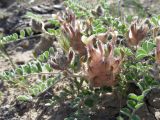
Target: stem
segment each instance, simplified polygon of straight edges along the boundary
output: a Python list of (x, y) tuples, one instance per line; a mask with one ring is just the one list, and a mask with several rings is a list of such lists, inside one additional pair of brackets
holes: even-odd
[[(55, 72), (47, 72), (35, 73), (24, 75), (19, 76), (15, 76), (15, 79), (18, 79), (23, 76), (24, 77), (29, 77), (37, 75), (47, 75), (60, 74), (60, 72), (64, 72), (62, 71), (58, 72), (57, 73)], [(73, 74), (69, 73), (68, 75), (67, 73), (67, 77), (84, 77), (84, 75), (82, 74)]]
[(2, 47), (3, 50), (5, 55), (7, 56), (9, 61), (10, 61), (11, 64), (13, 69), (17, 68), (16, 67), (13, 62), (8, 53), (6, 49)]
[(31, 36), (18, 39), (15, 41), (4, 43), (3, 42), (4, 46), (8, 46), (10, 44), (16, 43), (16, 42), (25, 40), (29, 40), (41, 37), (42, 33), (41, 34), (33, 35)]
[(59, 74), (59, 71), (58, 73), (52, 72), (42, 72), (40, 73), (34, 73), (20, 76), (15, 76), (15, 79), (18, 79), (22, 77), (29, 77), (37, 75), (44, 75), (49, 74), (47, 75), (55, 74)]

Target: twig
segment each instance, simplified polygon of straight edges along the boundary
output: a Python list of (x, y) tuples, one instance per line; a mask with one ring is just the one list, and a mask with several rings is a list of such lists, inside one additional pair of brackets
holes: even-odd
[(6, 47), (10, 44), (17, 43), (19, 43), (20, 41), (27, 40), (28, 40), (40, 37), (42, 34), (36, 34), (38, 35), (34, 35), (27, 37), (19, 39), (15, 40), (17, 41), (8, 42), (3, 44), (5, 48)]
[(48, 75), (46, 74), (50, 75), (55, 74), (59, 74), (59, 71), (58, 73), (54, 72), (42, 72), (40, 73), (34, 73), (20, 76), (15, 76), (15, 79), (18, 79), (22, 77), (29, 77), (37, 75), (46, 75), (44, 74)]
[[(26, 74), (28, 75), (15, 76), (15, 79), (18, 79), (22, 77), (29, 77), (37, 75), (49, 75), (60, 74), (60, 72), (64, 72), (65, 71), (62, 71), (58, 72), (46, 72), (36, 73)], [(67, 70), (66, 73), (67, 71), (67, 75), (65, 76), (70, 77), (86, 77), (82, 74), (72, 74), (71, 72)]]

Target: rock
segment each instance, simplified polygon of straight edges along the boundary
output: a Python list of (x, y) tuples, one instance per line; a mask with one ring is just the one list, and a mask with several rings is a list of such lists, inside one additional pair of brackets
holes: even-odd
[(158, 112), (155, 112), (155, 116), (157, 120), (160, 120), (160, 111), (156, 111)]
[(59, 4), (55, 5), (52, 7), (58, 10), (64, 10), (65, 9), (63, 5)]
[(15, 118), (16, 114), (15, 116), (15, 110), (12, 106), (7, 104), (8, 105), (1, 106), (0, 109), (0, 119), (3, 120), (12, 120), (10, 119), (14, 120), (12, 119)]
[(52, 13), (54, 10), (52, 6), (42, 5), (38, 5), (40, 6), (33, 6), (31, 9), (32, 11), (40, 14), (45, 14)]
[(29, 44), (30, 45), (28, 40), (24, 40), (17, 45), (21, 47), (24, 49), (25, 49), (29, 48)]
[(14, 106), (16, 110), (17, 113), (21, 116), (26, 112), (28, 112), (31, 107), (32, 109), (33, 104), (30, 102), (16, 101), (15, 105)]
[(17, 0), (1, 0), (0, 3), (0, 8), (4, 8), (9, 6), (15, 2)]
[(17, 60), (14, 62), (18, 65), (24, 65), (25, 63), (25, 61), (21, 60)]
[(2, 28), (0, 28), (0, 37), (4, 35), (4, 29)]
[(145, 98), (147, 102), (149, 105), (150, 106), (157, 109), (160, 109), (160, 89), (158, 88), (154, 88), (150, 90), (148, 94), (147, 94)]
[(47, 12), (47, 11), (37, 6), (35, 6), (30, 9), (34, 12), (43, 14)]
[(15, 52), (19, 52), (23, 50), (23, 48), (19, 46), (18, 47), (17, 46), (15, 50), (17, 51)]

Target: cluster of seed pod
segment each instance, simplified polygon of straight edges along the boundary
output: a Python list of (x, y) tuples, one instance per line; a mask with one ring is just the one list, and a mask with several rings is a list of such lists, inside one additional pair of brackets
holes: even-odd
[(75, 16), (73, 12), (67, 9), (66, 12), (66, 14), (67, 16), (65, 21), (62, 17), (59, 16), (58, 18), (61, 24), (62, 31), (63, 31), (65, 36), (69, 39), (70, 43), (70, 45), (73, 49), (74, 50), (79, 53), (80, 56), (82, 56), (86, 54), (85, 44), (82, 41), (82, 35), (80, 27), (80, 24), (78, 20), (77, 22)]
[(137, 46), (140, 42), (141, 41), (145, 38), (147, 34), (148, 28), (147, 24), (143, 24), (138, 26), (138, 22), (136, 21), (134, 21), (131, 25), (129, 32), (128, 39), (129, 46), (130, 45)]
[[(113, 30), (110, 30), (104, 33), (100, 33), (96, 35), (90, 35), (89, 37), (85, 37), (82, 35), (83, 31), (80, 25), (81, 25), (79, 21), (77, 21), (75, 16), (73, 12), (67, 9), (66, 12), (66, 17), (58, 17), (59, 22), (61, 23), (61, 27), (64, 34), (69, 40), (70, 41), (70, 45), (74, 51), (75, 52), (76, 52), (81, 56), (79, 57), (86, 56), (87, 56), (87, 62), (85, 62), (85, 67), (84, 72), (86, 77), (89, 82), (90, 86), (95, 87), (109, 86), (113, 86), (117, 84), (116, 76), (120, 71), (121, 65), (123, 61), (124, 56), (124, 52), (122, 51), (121, 50), (121, 55), (117, 57), (115, 57), (114, 52), (116, 45), (117, 36), (117, 32)], [(146, 37), (148, 30), (148, 25), (144, 24), (139, 25), (138, 21), (134, 21), (131, 25), (128, 35), (128, 41), (129, 45), (134, 46), (138, 46), (142, 40)], [(156, 58), (158, 63), (160, 63), (160, 39), (158, 38), (157, 37), (157, 41)], [(108, 39), (109, 35), (113, 36), (111, 42), (108, 43)], [(92, 27), (91, 23), (91, 19), (87, 27), (91, 28)], [(84, 38), (88, 40), (86, 42)], [(107, 42), (108, 44), (105, 48)]]
[[(143, 24), (139, 27), (137, 27), (137, 23), (138, 25), (137, 21), (134, 21), (131, 25), (129, 32), (128, 38), (128, 42), (129, 44), (134, 46), (135, 44), (136, 46), (139, 45), (140, 41), (141, 41), (146, 37), (148, 30), (148, 28), (147, 24)], [(155, 57), (157, 65), (158, 64), (160, 64), (160, 36), (152, 35), (155, 37), (156, 43)]]
[(101, 41), (98, 41), (97, 48), (94, 47), (93, 42), (87, 45), (88, 60), (87, 60), (86, 64), (85, 71), (87, 78), (89, 81), (90, 86), (95, 87), (112, 86), (116, 85), (117, 81), (115, 78), (116, 76), (120, 71), (120, 67), (122, 63), (124, 55), (124, 54), (121, 50), (121, 56), (117, 57), (114, 56), (114, 47), (113, 43), (109, 43), (107, 48), (107, 52), (106, 53), (105, 46)]

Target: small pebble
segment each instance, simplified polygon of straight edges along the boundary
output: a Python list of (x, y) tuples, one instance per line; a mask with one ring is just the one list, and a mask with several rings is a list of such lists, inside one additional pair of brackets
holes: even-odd
[(63, 10), (64, 8), (64, 6), (59, 4), (60, 5), (55, 5), (52, 7), (58, 10)]

